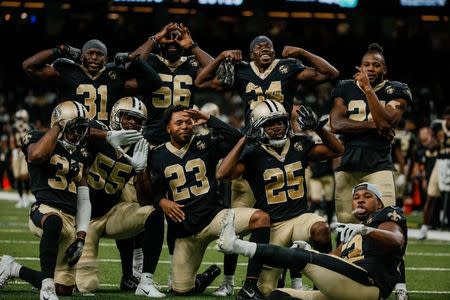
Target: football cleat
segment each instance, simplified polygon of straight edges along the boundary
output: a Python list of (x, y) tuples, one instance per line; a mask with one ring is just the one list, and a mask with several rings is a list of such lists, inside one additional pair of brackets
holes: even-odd
[(165, 294), (160, 292), (156, 286), (152, 279), (151, 279), (144, 283), (142, 281), (137, 287), (135, 293), (135, 295), (142, 296), (144, 296), (152, 298), (162, 298), (166, 296)]
[(120, 285), (120, 290), (125, 291), (135, 291), (137, 287), (139, 284), (139, 278), (135, 276), (130, 276), (132, 277), (124, 278), (122, 277)]
[(394, 291), (395, 296), (394, 299), (397, 300), (408, 300), (408, 295), (406, 290), (404, 289), (398, 289)]
[(8, 280), (12, 277), (12, 272), (11, 270), (13, 266), (12, 266), (15, 261), (13, 257), (7, 255), (3, 255), (0, 264), (0, 288), (3, 288), (6, 284)]
[(212, 295), (221, 297), (232, 296), (233, 296), (234, 292), (234, 286), (231, 284), (228, 283), (224, 283), (218, 287), (212, 294)]
[(256, 280), (246, 280), (243, 287), (241, 289), (238, 294), (236, 298), (238, 300), (252, 299), (257, 300), (261, 300), (265, 299), (264, 295), (260, 292), (256, 284)]
[[(45, 279), (43, 282), (43, 286), (41, 287), (40, 294), (40, 300), (59, 300), (59, 299), (56, 294), (55, 288), (55, 284), (54, 284), (52, 279)], [(50, 280), (52, 284), (48, 284), (44, 285), (44, 281), (47, 281), (45, 280)]]
[(228, 209), (228, 210), (223, 218), (222, 222), (221, 231), (220, 235), (217, 241), (217, 245), (220, 250), (221, 251), (227, 254), (233, 253), (234, 244), (237, 238), (234, 227), (235, 213), (233, 209)]

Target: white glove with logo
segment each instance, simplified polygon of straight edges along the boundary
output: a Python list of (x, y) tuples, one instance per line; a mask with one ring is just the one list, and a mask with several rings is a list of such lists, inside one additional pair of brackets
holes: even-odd
[(123, 153), (125, 157), (129, 162), (132, 166), (136, 173), (141, 173), (145, 170), (147, 166), (148, 154), (149, 148), (148, 143), (143, 137), (140, 141), (135, 144), (134, 152), (132, 157), (125, 153)]
[(106, 140), (112, 147), (116, 149), (120, 148), (120, 146), (133, 144), (143, 139), (143, 137), (141, 133), (136, 130), (113, 130), (107, 132)]
[(375, 230), (375, 228), (365, 226), (361, 224), (355, 224), (347, 223), (349, 224), (341, 223), (336, 223), (336, 231), (340, 234), (340, 238), (341, 242), (346, 243), (349, 241), (358, 234), (362, 235), (362, 236), (366, 235)]
[(293, 245), (289, 248), (294, 249), (298, 249), (311, 250), (312, 248), (310, 244), (305, 241), (299, 240), (295, 240), (297, 241), (293, 241)]

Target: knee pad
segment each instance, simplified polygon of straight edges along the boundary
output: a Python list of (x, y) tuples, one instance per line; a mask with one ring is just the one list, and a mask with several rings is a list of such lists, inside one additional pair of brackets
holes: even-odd
[(42, 229), (46, 231), (61, 232), (63, 223), (61, 218), (58, 215), (54, 214), (49, 215), (51, 216), (46, 217), (42, 226)]

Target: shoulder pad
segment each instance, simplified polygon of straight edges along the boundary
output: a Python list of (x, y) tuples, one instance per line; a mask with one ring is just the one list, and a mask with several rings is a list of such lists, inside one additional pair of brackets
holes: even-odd
[(92, 119), (90, 120), (89, 121), (89, 126), (93, 128), (104, 130), (106, 131), (110, 129), (103, 123), (97, 120)]
[[(371, 224), (366, 225), (377, 226), (382, 223), (387, 222), (392, 222), (400, 224), (406, 222), (406, 219), (402, 211), (399, 207), (393, 206), (388, 206), (379, 211), (372, 216)], [(368, 222), (371, 219), (369, 218)]]
[(22, 144), (25, 148), (30, 144), (37, 142), (45, 133), (41, 131), (33, 130), (29, 132), (22, 138)]
[(50, 65), (55, 66), (72, 65), (76, 65), (78, 64), (74, 62), (74, 61), (67, 58), (60, 58), (56, 60)]
[(385, 89), (387, 94), (393, 94), (395, 98), (402, 98), (410, 102), (412, 101), (412, 95), (410, 89), (407, 84), (401, 82), (395, 81), (388, 81), (387, 85), (383, 88)]

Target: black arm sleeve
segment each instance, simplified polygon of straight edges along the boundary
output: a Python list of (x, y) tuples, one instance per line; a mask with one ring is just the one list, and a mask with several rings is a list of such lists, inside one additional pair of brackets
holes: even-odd
[(139, 89), (150, 91), (154, 91), (162, 87), (162, 81), (158, 74), (147, 62), (141, 59), (137, 59), (137, 60), (133, 62), (134, 66), (139, 73), (139, 76), (137, 77), (138, 85)]
[(225, 140), (231, 144), (236, 144), (243, 135), (240, 131), (223, 122), (219, 119), (213, 116), (210, 116), (210, 118), (207, 123), (207, 126), (214, 129), (215, 131), (223, 136)]

